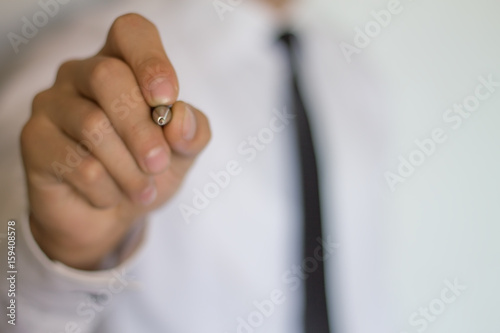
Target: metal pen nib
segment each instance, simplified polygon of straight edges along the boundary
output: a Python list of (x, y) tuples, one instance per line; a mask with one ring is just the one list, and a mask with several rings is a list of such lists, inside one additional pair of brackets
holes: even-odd
[(161, 106), (154, 107), (152, 111), (152, 118), (156, 124), (160, 125), (158, 126), (163, 126), (169, 123), (172, 118), (172, 113), (171, 109), (172, 105), (159, 105)]

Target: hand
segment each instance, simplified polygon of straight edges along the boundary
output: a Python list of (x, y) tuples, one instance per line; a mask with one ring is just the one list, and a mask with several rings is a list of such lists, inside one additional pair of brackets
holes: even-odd
[[(43, 251), (52, 259), (78, 269), (95, 270), (103, 258), (115, 249), (132, 226), (149, 212), (165, 203), (174, 195), (194, 160), (209, 141), (211, 134), (206, 116), (188, 104), (176, 101), (178, 93), (178, 82), (175, 72), (166, 55), (157, 30), (151, 22), (136, 14), (127, 14), (116, 19), (109, 31), (106, 43), (102, 50), (92, 58), (64, 63), (60, 68), (54, 85), (34, 98), (31, 117), (24, 127), (21, 136), (22, 153), (27, 180), (31, 212), (30, 221), (32, 233)], [(173, 104), (173, 119), (163, 128), (152, 122), (150, 110), (152, 106)]]

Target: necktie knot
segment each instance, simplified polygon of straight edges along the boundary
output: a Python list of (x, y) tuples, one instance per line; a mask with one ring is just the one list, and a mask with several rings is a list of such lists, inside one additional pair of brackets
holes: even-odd
[(298, 65), (296, 57), (296, 53), (299, 45), (297, 36), (289, 31), (284, 31), (286, 32), (281, 33), (277, 41), (281, 43), (286, 47), (286, 53), (290, 67), (291, 72), (294, 77), (294, 81), (297, 81), (297, 77), (296, 79), (298, 69)]
[(283, 42), (285, 45), (291, 48), (297, 41), (297, 37), (292, 33), (288, 31), (286, 31), (282, 33), (279, 38), (279, 41)]

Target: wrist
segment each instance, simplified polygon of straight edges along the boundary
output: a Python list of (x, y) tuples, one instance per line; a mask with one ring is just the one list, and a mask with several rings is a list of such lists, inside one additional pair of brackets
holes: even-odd
[(126, 230), (114, 232), (112, 235), (103, 236), (90, 240), (82, 241), (82, 239), (76, 239), (67, 235), (60, 234), (47, 229), (30, 214), (29, 223), (31, 232), (34, 239), (44, 254), (51, 260), (60, 262), (67, 266), (77, 269), (90, 271), (99, 270), (104, 259), (110, 256), (126, 233)]

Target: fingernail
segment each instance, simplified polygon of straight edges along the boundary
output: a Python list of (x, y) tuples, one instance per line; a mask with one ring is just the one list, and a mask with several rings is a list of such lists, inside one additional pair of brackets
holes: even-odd
[(159, 147), (152, 149), (147, 155), (145, 161), (146, 166), (150, 173), (158, 173), (164, 170), (168, 165), (169, 159), (167, 153), (164, 148), (160, 147)]
[(157, 196), (157, 192), (156, 188), (154, 184), (151, 185), (143, 191), (139, 197), (139, 199), (143, 205), (147, 206), (148, 205), (155, 201), (155, 200)]
[(166, 77), (160, 77), (155, 79), (149, 84), (148, 89), (151, 95), (152, 101), (155, 105), (167, 105), (172, 104), (175, 97), (175, 89), (173, 85), (169, 81)]
[(196, 131), (196, 118), (192, 109), (187, 105), (186, 106), (186, 110), (183, 121), (183, 125), (182, 134), (184, 139), (188, 141), (192, 140), (194, 138)]

